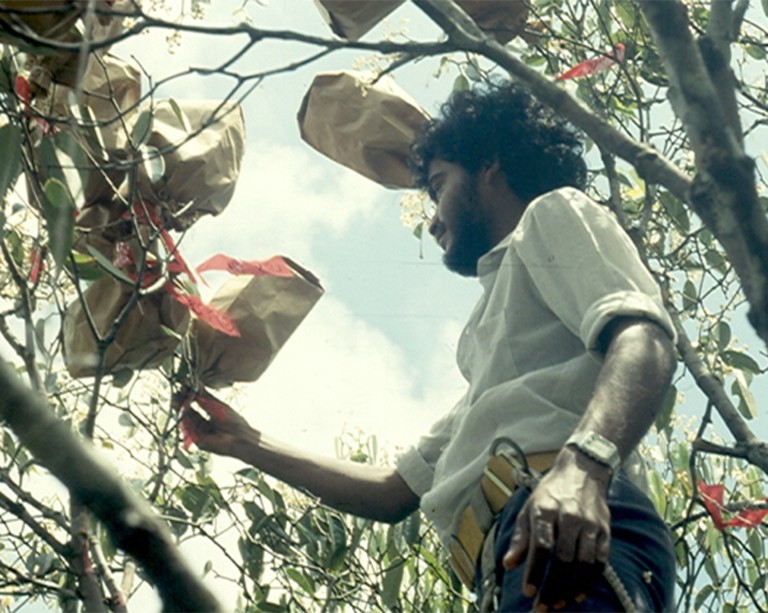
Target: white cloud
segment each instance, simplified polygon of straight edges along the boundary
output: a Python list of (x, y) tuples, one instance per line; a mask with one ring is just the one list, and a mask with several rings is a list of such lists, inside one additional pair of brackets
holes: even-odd
[(325, 162), (307, 148), (270, 144), (262, 141), (248, 145), (233, 201), (219, 217), (202, 219), (190, 231), (186, 241), (185, 252), (194, 262), (210, 254), (212, 249), (221, 250), (236, 257), (261, 258), (280, 252), (305, 262), (309, 259), (313, 240), (337, 238), (356, 224), (365, 224), (383, 190), (374, 183), (347, 170)]
[[(463, 387), (455, 368), (447, 368), (444, 358), (422, 366), (409, 362), (407, 355), (384, 335), (353, 315), (341, 302), (326, 296), (292, 337), (260, 380), (242, 388), (234, 403), (253, 425), (285, 441), (319, 453), (333, 453), (333, 440), (344, 430), (362, 429), (366, 434), (376, 434), (381, 447), (406, 446), (416, 441), (436, 418), (451, 407)], [(430, 381), (425, 395), (416, 393), (424, 379)]]

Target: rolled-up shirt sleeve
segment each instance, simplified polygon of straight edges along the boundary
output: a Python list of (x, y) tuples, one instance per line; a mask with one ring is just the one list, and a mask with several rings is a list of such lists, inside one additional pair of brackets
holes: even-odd
[(428, 434), (420, 438), (417, 444), (406, 451), (397, 461), (396, 470), (414, 493), (421, 497), (432, 488), (434, 476), (435, 467), (445, 447), (452, 436), (454, 420), (460, 407), (466, 398), (462, 398), (450, 411), (433, 424)]
[(641, 260), (635, 246), (612, 215), (576, 189), (562, 189), (530, 204), (517, 230), (517, 250), (544, 302), (571, 331), (580, 338), (591, 355), (602, 360), (602, 349), (599, 345), (599, 337), (608, 322), (619, 316), (639, 317), (656, 322), (675, 340), (676, 332), (663, 303), (658, 285)]

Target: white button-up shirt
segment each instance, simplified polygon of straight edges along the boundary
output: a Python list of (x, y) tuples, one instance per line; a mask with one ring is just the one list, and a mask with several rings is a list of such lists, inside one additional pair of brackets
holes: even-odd
[(610, 213), (578, 190), (564, 187), (531, 201), (514, 231), (480, 259), (477, 272), (484, 291), (462, 334), (457, 351), (458, 366), (470, 385), (465, 395), (452, 410), (434, 424), (429, 434), (400, 458), (396, 469), (412, 490), (421, 497), (421, 509), (435, 525), (442, 540), (447, 542), (481, 477), (492, 442), (499, 437), (510, 437), (527, 453), (560, 449), (577, 425), (591, 397), (603, 357), (599, 343), (600, 332), (616, 316), (642, 317), (659, 323), (674, 338), (675, 333), (654, 279), (643, 265), (632, 242)]

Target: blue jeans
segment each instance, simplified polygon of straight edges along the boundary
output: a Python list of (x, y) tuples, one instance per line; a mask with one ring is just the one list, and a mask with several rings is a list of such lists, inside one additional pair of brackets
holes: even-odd
[[(619, 471), (609, 489), (607, 499), (611, 515), (611, 545), (609, 561), (622, 581), (639, 611), (671, 611), (674, 607), (675, 568), (674, 548), (670, 531), (658, 515), (650, 500), (629, 479), (624, 472)], [(524, 597), (521, 592), (524, 566), (504, 571), (501, 561), (508, 548), (514, 530), (517, 515), (530, 494), (529, 490), (520, 487), (512, 496), (500, 514), (498, 532), (495, 544), (496, 566), (501, 588), (498, 611), (532, 611), (533, 599)], [(605, 578), (601, 578), (582, 603), (569, 602), (565, 610), (589, 612), (623, 610), (622, 605)]]

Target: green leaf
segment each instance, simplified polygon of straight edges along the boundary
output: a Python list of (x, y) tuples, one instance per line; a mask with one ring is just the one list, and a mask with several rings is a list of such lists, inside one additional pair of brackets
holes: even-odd
[(118, 419), (118, 423), (123, 426), (129, 428), (135, 427), (135, 423), (131, 415), (126, 411), (120, 413), (120, 415)]
[(386, 570), (385, 569), (382, 584), (382, 602), (388, 610), (397, 610), (400, 592), (405, 565), (401, 559)]
[(732, 336), (731, 329), (728, 323), (724, 321), (720, 321), (717, 328), (718, 338), (718, 346), (721, 351), (725, 350), (730, 343)]
[(695, 311), (697, 307), (698, 292), (695, 285), (691, 280), (687, 280), (683, 289), (683, 309), (687, 311)]
[(667, 191), (659, 191), (659, 200), (675, 226), (683, 233), (688, 233), (690, 230), (690, 222), (688, 210), (681, 201)]
[(670, 422), (676, 404), (677, 396), (677, 390), (674, 385), (669, 388), (665, 397), (663, 406), (655, 420), (655, 426), (657, 430), (664, 431), (669, 430)]
[(736, 369), (746, 371), (755, 374), (761, 374), (762, 370), (754, 359), (748, 355), (742, 352), (734, 350), (725, 350), (720, 353), (721, 359), (728, 365)]
[(106, 274), (103, 268), (97, 264), (94, 257), (74, 251), (73, 251), (70, 258), (67, 259), (66, 264), (67, 269), (71, 272), (76, 273), (78, 278), (82, 280), (92, 281), (104, 277)]
[(191, 461), (188, 456), (183, 450), (179, 448), (175, 451), (174, 457), (179, 463), (182, 467), (188, 470), (194, 470), (194, 465)]
[(149, 180), (153, 185), (158, 183), (163, 177), (165, 173), (165, 161), (159, 150), (155, 147), (143, 145), (139, 148), (142, 158), (143, 166)]
[(288, 577), (305, 592), (309, 595), (313, 595), (315, 591), (314, 583), (310, 578), (296, 568), (288, 567), (285, 572)]
[(6, 124), (0, 128), (0, 160), (3, 160), (0, 164), (0, 202), (4, 198), (6, 193), (12, 186), (21, 172), (22, 168), (22, 136), (20, 128), (14, 124)]
[(698, 611), (703, 610), (704, 604), (714, 591), (714, 587), (710, 584), (704, 584), (696, 596), (694, 603), (694, 610)]
[(57, 274), (62, 269), (71, 250), (73, 241), (75, 204), (67, 186), (57, 179), (48, 179), (44, 185), (43, 214), (45, 218), (48, 232), (50, 250), (56, 264)]
[(0, 61), (0, 94), (5, 94), (12, 93), (14, 89), (13, 86), (13, 72), (11, 68), (10, 55), (4, 55)]
[(755, 59), (760, 60), (764, 60), (766, 57), (766, 52), (761, 46), (750, 44), (746, 44), (744, 47), (745, 52), (750, 56)]
[(762, 7), (764, 15), (767, 17), (768, 17), (768, 0), (761, 0)]
[(171, 108), (179, 122), (179, 123), (185, 132), (189, 133), (191, 129), (190, 124), (186, 115), (175, 100), (172, 98), (168, 100)]
[(456, 92), (469, 90), (470, 86), (468, 79), (461, 73), (454, 81), (453, 86), (453, 91)]
[(747, 419), (751, 420), (757, 417), (757, 405), (754, 396), (749, 388), (744, 374), (739, 370), (734, 370), (734, 376), (735, 380), (732, 386), (732, 391), (740, 400), (738, 408), (739, 412)]
[(120, 269), (113, 265), (111, 261), (94, 247), (91, 245), (87, 245), (86, 247), (89, 253), (93, 256), (94, 260), (110, 274), (117, 279), (130, 285), (134, 285), (135, 281), (131, 279)]
[(112, 381), (112, 385), (117, 388), (121, 388), (126, 386), (130, 382), (132, 378), (134, 373), (132, 369), (128, 368), (123, 368), (114, 373)]
[(137, 119), (132, 131), (132, 139), (134, 146), (139, 147), (147, 142), (151, 134), (153, 119), (150, 110), (146, 110), (141, 112)]

